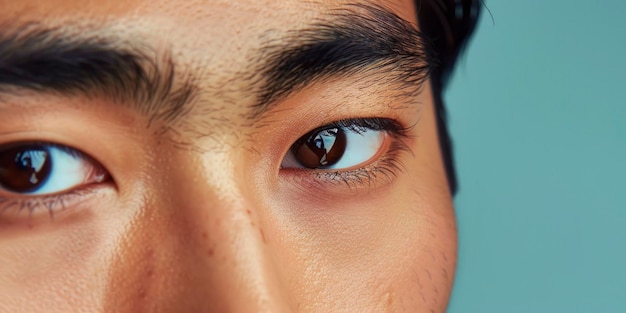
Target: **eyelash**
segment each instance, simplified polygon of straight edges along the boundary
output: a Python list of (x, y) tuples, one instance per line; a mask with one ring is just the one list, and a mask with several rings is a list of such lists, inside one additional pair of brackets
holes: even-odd
[(414, 126), (404, 127), (396, 121), (388, 118), (373, 117), (375, 118), (361, 118), (345, 119), (333, 122), (315, 130), (331, 128), (347, 128), (358, 133), (363, 131), (364, 128), (372, 130), (385, 131), (391, 138), (391, 142), (386, 152), (375, 162), (364, 167), (351, 170), (323, 170), (301, 169), (291, 169), (291, 171), (303, 174), (308, 175), (319, 183), (345, 184), (350, 190), (363, 186), (371, 187), (383, 179), (382, 183), (389, 183), (400, 173), (404, 171), (405, 167), (400, 157), (403, 152), (413, 153), (406, 141), (411, 138), (410, 131)]
[(11, 210), (19, 214), (27, 209), (30, 217), (35, 212), (43, 209), (47, 210), (51, 219), (54, 218), (54, 213), (59, 212), (65, 209), (68, 202), (76, 201), (80, 201), (81, 198), (94, 193), (91, 187), (86, 185), (86, 187), (73, 190), (61, 194), (57, 194), (35, 197), (28, 199), (18, 199), (0, 198), (0, 216)]
[(337, 183), (343, 183), (351, 189), (364, 185), (371, 186), (376, 184), (382, 178), (384, 183), (390, 183), (397, 175), (405, 170), (404, 164), (401, 161), (400, 156), (401, 152), (411, 151), (405, 143), (401, 142), (391, 144), (386, 154), (374, 163), (362, 168), (346, 171), (327, 171), (315, 173), (317, 179)]

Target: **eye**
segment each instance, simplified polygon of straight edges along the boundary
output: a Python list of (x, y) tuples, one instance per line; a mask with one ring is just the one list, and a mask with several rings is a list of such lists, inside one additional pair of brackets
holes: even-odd
[(25, 195), (34, 195), (38, 196), (59, 193), (70, 190), (82, 185), (103, 182), (109, 175), (97, 163), (78, 151), (67, 147), (57, 145), (41, 143), (31, 143), (27, 144), (17, 144), (6, 147), (0, 147), (0, 191)]
[(385, 126), (391, 122), (384, 119), (357, 119), (340, 121), (312, 131), (297, 140), (291, 147), (281, 164), (281, 168), (337, 169), (346, 169), (359, 166), (374, 158), (384, 146), (387, 133)]

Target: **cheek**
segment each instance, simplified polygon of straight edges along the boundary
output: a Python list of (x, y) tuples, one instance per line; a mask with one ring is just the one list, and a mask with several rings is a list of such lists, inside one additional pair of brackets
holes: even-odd
[(287, 269), (285, 275), (294, 287), (296, 297), (302, 299), (301, 303), (309, 303), (312, 307), (302, 307), (303, 311), (369, 311), (375, 310), (413, 311), (431, 308), (436, 312), (444, 311), (450, 294), (456, 259), (456, 230), (451, 202), (446, 190), (424, 192), (404, 175), (387, 188), (348, 199), (342, 199), (334, 204), (306, 200), (292, 201), (292, 205), (285, 209), (295, 213), (283, 215), (284, 220), (278, 222), (283, 233), (272, 237), (280, 238), (281, 251), (280, 268)]
[(92, 211), (85, 210), (71, 216), (57, 217), (59, 221), (41, 221), (37, 224), (3, 225), (0, 229), (0, 289), (0, 312), (73, 312), (77, 311), (88, 312), (100, 311), (102, 302), (100, 290), (106, 283), (106, 271), (101, 270), (107, 267), (107, 259), (111, 255), (105, 251), (110, 244), (107, 224)]
[(393, 230), (396, 237), (390, 239), (390, 247), (387, 255), (396, 254), (389, 258), (387, 275), (395, 277), (386, 281), (391, 284), (393, 291), (388, 292), (390, 304), (397, 311), (414, 311), (418, 308), (426, 312), (445, 312), (452, 288), (457, 258), (457, 231), (452, 200), (446, 185), (445, 177), (442, 172), (415, 166), (422, 171), (416, 171), (406, 184), (407, 189), (401, 189), (395, 199), (401, 199), (397, 205), (402, 213), (398, 214), (398, 223)]
[(394, 198), (392, 212), (377, 228), (380, 233), (376, 246), (372, 246), (368, 259), (375, 260), (367, 272), (372, 276), (372, 285), (377, 286), (374, 292), (378, 292), (381, 306), (392, 311), (411, 311), (444, 312), (448, 302), (451, 291), (456, 263), (456, 229), (452, 206), (448, 197), (438, 197), (436, 192), (424, 193), (414, 190), (398, 191)]
[[(397, 238), (390, 246), (397, 245), (394, 250), (395, 254), (390, 259), (387, 275), (394, 277), (394, 281), (388, 281), (395, 290), (388, 294), (392, 300), (395, 292), (396, 304), (403, 309), (428, 308), (436, 312), (444, 312), (450, 296), (456, 264), (457, 252), (456, 226), (452, 207), (449, 200), (438, 201), (434, 198), (426, 199), (414, 196), (415, 203), (412, 208), (416, 209), (398, 226)], [(389, 250), (388, 255), (394, 253)]]

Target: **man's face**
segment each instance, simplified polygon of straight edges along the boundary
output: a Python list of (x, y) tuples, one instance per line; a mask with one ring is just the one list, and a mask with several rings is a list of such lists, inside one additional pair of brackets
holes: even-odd
[(381, 1), (157, 1), (0, 1), (0, 312), (289, 312), (390, 311), (443, 312), (448, 302), (456, 260), (455, 220), (437, 140), (432, 96), (427, 75), (429, 59), (416, 28), (416, 10), (411, 0)]

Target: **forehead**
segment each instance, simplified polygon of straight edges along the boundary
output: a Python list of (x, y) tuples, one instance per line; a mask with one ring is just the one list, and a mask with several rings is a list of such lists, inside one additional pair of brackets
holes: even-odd
[(20, 25), (35, 23), (49, 27), (61, 28), (64, 32), (74, 33), (78, 36), (86, 33), (108, 37), (114, 36), (119, 41), (128, 40), (135, 44), (143, 42), (148, 46), (157, 50), (168, 50), (177, 62), (178, 67), (219, 68), (223, 70), (235, 70), (234, 66), (240, 64), (250, 51), (262, 41), (278, 37), (280, 32), (302, 25), (306, 15), (312, 18), (320, 13), (323, 9), (312, 10), (313, 5), (298, 1), (129, 1), (9, 1), (1, 1), (2, 10), (0, 17), (4, 24)]
[[(175, 76), (188, 75), (199, 94), (194, 116), (211, 116), (228, 117), (229, 122), (235, 121), (257, 103), (264, 90), (273, 93), (294, 87), (300, 82), (304, 82), (293, 68), (305, 64), (311, 65), (308, 77), (320, 76), (325, 71), (340, 68), (345, 55), (337, 55), (331, 52), (339, 46), (333, 37), (316, 36), (318, 31), (340, 26), (336, 22), (341, 17), (344, 28), (358, 19), (365, 28), (376, 28), (379, 32), (353, 33), (346, 38), (359, 41), (364, 38), (368, 49), (365, 60), (395, 60), (392, 65), (403, 59), (413, 64), (398, 67), (409, 76), (423, 71), (419, 69), (411, 70), (423, 60), (419, 55), (414, 59), (407, 58), (393, 48), (386, 49), (388, 42), (407, 42), (408, 47), (416, 42), (409, 40), (378, 41), (378, 38), (393, 37), (384, 24), (371, 25), (362, 5), (382, 7), (415, 25), (415, 12), (411, 1), (266, 1), (107, 1), (100, 3), (85, 1), (5, 1), (0, 3), (4, 9), (0, 14), (0, 23), (7, 29), (19, 27), (54, 28), (66, 38), (86, 37), (122, 45), (126, 44), (154, 53), (155, 63), (165, 54), (176, 66)], [(324, 47), (326, 55), (336, 55), (329, 64), (319, 61), (308, 64), (307, 58), (320, 55), (306, 49), (306, 47)], [(274, 50), (266, 48), (273, 46), (288, 50), (288, 54), (274, 53), (273, 69), (259, 68), (259, 63), (263, 63)], [(291, 61), (284, 64), (280, 60), (283, 55), (294, 56)], [(360, 60), (348, 58), (352, 68), (359, 65)], [(256, 79), (264, 69), (271, 74), (262, 73), (264, 83)], [(187, 77), (177, 77), (174, 82), (188, 82)], [(327, 26), (320, 28), (310, 26), (321, 21)], [(390, 55), (378, 54), (380, 46)], [(406, 29), (397, 29), (396, 33), (407, 33)], [(413, 81), (402, 74), (400, 80)], [(272, 82), (285, 82), (276, 85)], [(227, 111), (219, 109), (228, 107)]]
[(201, 56), (214, 55), (233, 56), (232, 51), (238, 51), (261, 40), (280, 36), (282, 31), (302, 28), (318, 17), (351, 4), (383, 5), (407, 21), (415, 22), (413, 1), (407, 0), (340, 1), (334, 0), (257, 0), (245, 0), (229, 1), (225, 0), (199, 1), (160, 0), (100, 1), (50, 0), (45, 1), (33, 0), (15, 1), (0, 0), (0, 21), (13, 23), (20, 22), (42, 22), (49, 26), (70, 26), (79, 28), (114, 30), (116, 33), (153, 42), (176, 42), (177, 47), (187, 54), (196, 53)]
[(236, 86), (222, 86), (226, 80), (231, 85), (241, 73), (250, 71), (251, 63), (262, 61), (263, 56), (258, 53), (264, 47), (296, 40), (298, 31), (321, 19), (330, 18), (340, 10), (350, 7), (351, 12), (357, 13), (353, 4), (380, 5), (407, 21), (416, 25), (413, 0), (338, 1), (320, 0), (242, 0), (236, 1), (216, 0), (212, 1), (144, 0), (118, 1), (26, 0), (22, 1), (0, 0), (0, 27), (17, 31), (25, 26), (35, 24), (39, 27), (56, 28), (70, 36), (114, 38), (116, 42), (128, 42), (135, 46), (145, 45), (157, 54), (165, 52), (175, 61), (178, 72), (193, 72), (195, 76), (201, 78), (205, 85), (222, 89), (236, 89)]

